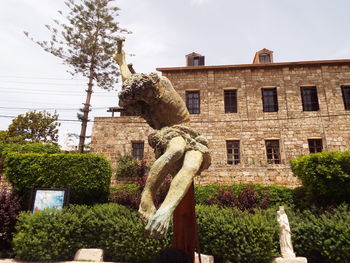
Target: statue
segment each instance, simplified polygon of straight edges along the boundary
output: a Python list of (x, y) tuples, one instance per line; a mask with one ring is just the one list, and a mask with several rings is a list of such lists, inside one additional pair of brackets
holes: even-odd
[(291, 232), (288, 218), (286, 214), (283, 206), (279, 206), (279, 211), (277, 211), (277, 220), (279, 224), (280, 234), (280, 242), (281, 254), (283, 258), (294, 258), (296, 257), (294, 252), (293, 249), (291, 238)]
[[(194, 176), (210, 166), (211, 160), (208, 148), (208, 143), (206, 139), (197, 132), (189, 127), (189, 113), (184, 102), (167, 78), (154, 73), (148, 74), (137, 74), (126, 64), (124, 51), (121, 49), (121, 41), (118, 46), (118, 50), (114, 56), (115, 62), (119, 65), (123, 83), (122, 90), (119, 94), (119, 106), (124, 108), (126, 112), (143, 117), (150, 126), (157, 131), (149, 135), (148, 139), (150, 146), (154, 149), (156, 160), (150, 169), (144, 190), (141, 197), (141, 202), (139, 208), (139, 216), (147, 222), (145, 229), (149, 236), (156, 237), (162, 237), (166, 234), (173, 212), (184, 197), (192, 184)], [(157, 211), (153, 198), (164, 179), (169, 173), (173, 176), (169, 191), (164, 201)]]
[(286, 214), (283, 206), (279, 206), (279, 211), (277, 211), (277, 220), (279, 224), (280, 234), (280, 245), (281, 253), (282, 257), (275, 258), (272, 262), (273, 263), (307, 263), (307, 259), (304, 257), (296, 257), (295, 252), (294, 254), (291, 238), (291, 232), (288, 218)]

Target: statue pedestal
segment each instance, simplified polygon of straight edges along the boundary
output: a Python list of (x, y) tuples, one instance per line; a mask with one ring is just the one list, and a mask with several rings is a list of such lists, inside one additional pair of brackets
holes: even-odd
[(289, 258), (285, 258), (277, 257), (279, 258), (275, 258), (271, 263), (307, 263), (307, 259), (304, 257)]
[(194, 263), (194, 253), (196, 246), (197, 234), (197, 230), (195, 212), (194, 186), (193, 181), (192, 184), (188, 191), (177, 207), (174, 212), (173, 219), (173, 238), (172, 247), (180, 249), (186, 252), (191, 258)]

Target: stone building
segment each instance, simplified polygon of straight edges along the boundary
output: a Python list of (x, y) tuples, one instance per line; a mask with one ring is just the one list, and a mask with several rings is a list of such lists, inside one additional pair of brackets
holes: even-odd
[[(207, 137), (210, 143), (212, 158), (212, 166), (196, 179), (196, 183), (207, 184), (257, 183), (267, 185), (275, 184), (293, 187), (299, 185), (299, 181), (292, 174), (289, 162), (294, 157), (324, 150), (346, 150), (350, 148), (350, 59), (275, 63), (273, 59), (273, 52), (264, 48), (256, 53), (252, 64), (216, 66), (204, 66), (204, 57), (196, 53), (192, 53), (186, 56), (187, 67), (156, 68), (165, 76), (169, 78), (174, 87), (186, 102), (191, 115), (191, 126)], [(129, 153), (152, 162), (153, 152), (147, 142), (147, 136), (152, 130), (141, 118), (133, 116), (125, 116), (120, 108), (112, 108), (112, 111), (121, 111), (120, 117), (101, 117), (95, 118), (92, 137), (92, 152), (105, 154), (115, 166), (117, 154)]]

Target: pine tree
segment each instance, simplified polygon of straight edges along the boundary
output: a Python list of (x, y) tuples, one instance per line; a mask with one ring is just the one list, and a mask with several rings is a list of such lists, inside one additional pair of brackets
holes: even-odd
[[(104, 89), (111, 90), (118, 80), (118, 69), (113, 61), (112, 56), (117, 46), (117, 41), (121, 39), (121, 34), (130, 32), (119, 27), (118, 23), (115, 19), (117, 13), (120, 9), (112, 4), (113, 0), (68, 0), (65, 3), (69, 10), (66, 15), (62, 11), (58, 11), (65, 21), (64, 23), (54, 19), (55, 26), (45, 25), (51, 34), (51, 41), (36, 41), (30, 37), (34, 41), (46, 51), (62, 59), (64, 63), (72, 67), (71, 75), (81, 74), (88, 79), (86, 101), (82, 110), (83, 115), (81, 119), (82, 123), (79, 144), (79, 151), (81, 154), (84, 150), (84, 144), (88, 119), (88, 115), (90, 110), (90, 102), (94, 84)], [(28, 32), (23, 32), (28, 36)]]

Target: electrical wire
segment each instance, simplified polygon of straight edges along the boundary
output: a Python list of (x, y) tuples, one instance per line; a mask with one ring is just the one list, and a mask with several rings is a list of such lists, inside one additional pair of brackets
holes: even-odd
[[(347, 113), (343, 114), (332, 114), (324, 115), (312, 116), (292, 117), (281, 118), (257, 119), (232, 120), (228, 120), (206, 121), (191, 121), (191, 123), (223, 123), (242, 122), (250, 122), (257, 121), (255, 122), (268, 121), (276, 121), (283, 120), (287, 121), (288, 120), (307, 119), (320, 118), (335, 117), (346, 116), (350, 116), (350, 113)], [(123, 124), (142, 123), (146, 123), (146, 121), (125, 121), (119, 122), (118, 120), (118, 124)], [(90, 120), (87, 122), (98, 123), (115, 123), (114, 121), (100, 120)], [(62, 119), (58, 119), (58, 121), (74, 121), (81, 122), (80, 120)], [(0, 117), (11, 118), (16, 118), (17, 116), (0, 115)]]

